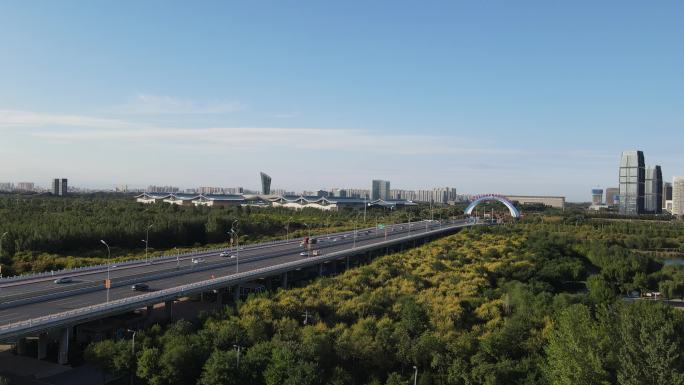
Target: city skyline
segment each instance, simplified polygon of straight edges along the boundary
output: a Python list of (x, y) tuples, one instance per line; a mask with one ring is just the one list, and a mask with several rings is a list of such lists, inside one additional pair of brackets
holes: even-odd
[(101, 4), (96, 7), (69, 1), (52, 4), (3, 3), (0, 7), (0, 41), (11, 54), (0, 63), (0, 163), (0, 181), (32, 181), (44, 185), (55, 175), (67, 175), (74, 185), (110, 188), (119, 185), (242, 185), (257, 189), (253, 170), (268, 170), (288, 190), (314, 189), (318, 186), (363, 186), (379, 175), (406, 189), (444, 185), (457, 186), (461, 192), (564, 195), (573, 201), (588, 201), (587, 187), (617, 185), (614, 166), (623, 148), (640, 148), (654, 163), (665, 165), (663, 180), (684, 173), (684, 163), (678, 145), (684, 138), (682, 103), (684, 52), (675, 49), (684, 28), (678, 17), (684, 10), (682, 2), (666, 1), (655, 7), (646, 3), (609, 1), (601, 4), (586, 1), (558, 4), (534, 1), (517, 4), (501, 1), (490, 4), (400, 4), (349, 2), (342, 4), (229, 4), (208, 1), (202, 9), (174, 2)]

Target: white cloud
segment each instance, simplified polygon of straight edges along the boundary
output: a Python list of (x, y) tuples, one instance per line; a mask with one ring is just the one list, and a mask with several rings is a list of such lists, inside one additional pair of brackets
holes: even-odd
[(510, 155), (521, 154), (518, 150), (493, 148), (460, 138), (445, 136), (398, 134), (375, 133), (362, 130), (307, 128), (230, 127), (200, 128), (174, 128), (139, 127), (129, 130), (76, 130), (57, 132), (37, 132), (30, 134), (35, 137), (64, 141), (137, 141), (141, 140), (158, 145), (181, 144), (191, 144), (209, 146), (226, 146), (233, 149), (254, 150), (261, 150), (277, 148), (296, 150), (337, 150), (347, 152), (370, 152), (401, 155)]
[(72, 127), (107, 128), (129, 128), (133, 125), (121, 120), (91, 117), (85, 116), (69, 115), (46, 114), (17, 110), (0, 110), (0, 128), (4, 127), (8, 128), (17, 127), (42, 127), (49, 126)]
[(236, 102), (220, 102), (200, 103), (187, 99), (183, 99), (170, 96), (140, 93), (132, 100), (125, 104), (114, 107), (113, 112), (125, 114), (140, 115), (190, 114), (226, 114), (240, 111), (246, 108), (244, 104)]

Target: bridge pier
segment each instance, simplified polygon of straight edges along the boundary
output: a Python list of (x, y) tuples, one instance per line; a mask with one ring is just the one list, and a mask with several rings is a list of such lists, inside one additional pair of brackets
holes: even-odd
[(16, 354), (20, 356), (22, 356), (26, 355), (27, 347), (27, 342), (26, 337), (20, 337), (17, 339), (16, 346)]
[(324, 268), (323, 263), (320, 263), (319, 266), (318, 273), (319, 277), (322, 277), (324, 274)]
[(173, 300), (169, 300), (164, 302), (165, 315), (167, 320), (172, 321), (173, 319), (173, 305), (174, 301)]
[(47, 334), (45, 333), (41, 333), (38, 335), (37, 348), (37, 358), (38, 360), (42, 360), (46, 358), (47, 356), (47, 347), (48, 341)]
[(146, 306), (146, 316), (149, 317), (150, 317), (153, 311), (153, 309), (154, 305), (150, 305)]
[(216, 292), (216, 304), (218, 309), (221, 309), (223, 305), (224, 293), (227, 291), (224, 289), (218, 289)]
[(348, 270), (349, 270), (350, 265), (349, 262), (349, 257), (348, 255), (345, 259), (345, 269)]
[(58, 358), (57, 360), (59, 365), (64, 365), (68, 364), (69, 352), (69, 346), (71, 334), (71, 327), (67, 327), (60, 330)]
[(233, 300), (236, 304), (240, 299), (240, 285), (235, 285), (232, 287), (233, 295)]
[(281, 279), (281, 285), (283, 289), (287, 289), (288, 287), (288, 273), (286, 272), (282, 274)]

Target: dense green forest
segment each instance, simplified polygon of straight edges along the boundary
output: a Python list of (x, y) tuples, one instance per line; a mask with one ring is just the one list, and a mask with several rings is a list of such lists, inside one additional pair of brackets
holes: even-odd
[(674, 223), (594, 222), (580, 216), (532, 217), (519, 224), (469, 230), (402, 253), (388, 255), (334, 277), (321, 278), (304, 287), (252, 296), (245, 302), (216, 313), (203, 315), (198, 322), (180, 321), (138, 332), (134, 358), (127, 340), (108, 340), (91, 345), (86, 352), (87, 360), (125, 378), (133, 372), (138, 384), (162, 385), (189, 384), (209, 385), (230, 384), (302, 385), (317, 384), (411, 384), (417, 368), (419, 384), (489, 385), (532, 384), (571, 385), (580, 384), (663, 385), (684, 384), (684, 317), (680, 310), (654, 301), (624, 299), (625, 292), (663, 288), (671, 296), (684, 296), (684, 266), (665, 266), (649, 252), (662, 247), (682, 248), (682, 225)]
[(107, 255), (99, 240), (104, 239), (112, 246), (113, 258), (122, 259), (139, 257), (143, 251), (148, 226), (151, 252), (157, 254), (176, 248), (181, 249), (226, 243), (233, 221), (238, 219), (237, 230), (242, 244), (272, 239), (284, 239), (289, 230), (290, 236), (302, 236), (311, 230), (313, 234), (354, 228), (354, 221), (359, 226), (373, 226), (377, 223), (406, 221), (410, 215), (413, 219), (454, 215), (460, 212), (456, 207), (431, 210), (426, 205), (409, 211), (367, 210), (366, 223), (356, 211), (327, 212), (311, 209), (296, 212), (288, 209), (245, 207), (216, 208), (200, 207), (183, 207), (161, 203), (149, 205), (137, 203), (132, 196), (108, 194), (65, 197), (0, 195), (0, 234), (7, 233), (3, 240), (0, 261), (4, 266), (3, 275), (19, 274), (30, 271), (45, 271), (101, 263)]

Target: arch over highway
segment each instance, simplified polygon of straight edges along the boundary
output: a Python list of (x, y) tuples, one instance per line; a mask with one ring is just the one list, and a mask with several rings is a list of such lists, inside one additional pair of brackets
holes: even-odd
[(512, 217), (517, 218), (521, 217), (519, 210), (515, 207), (513, 203), (503, 196), (492, 194), (477, 196), (469, 205), (465, 210), (465, 215), (471, 215), (474, 208), (484, 201), (497, 201), (505, 205), (509, 210)]

